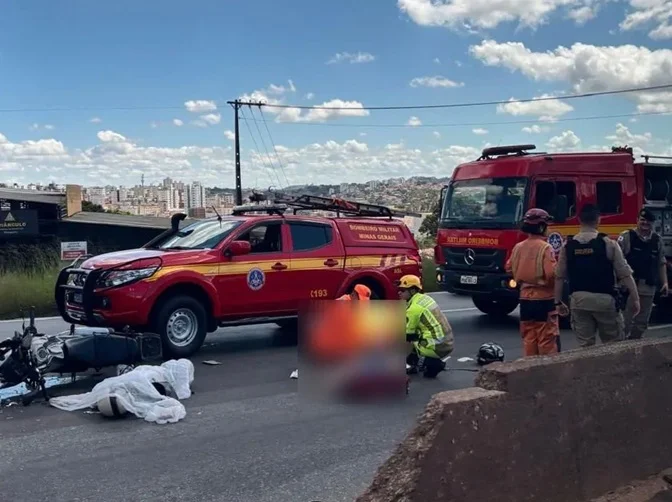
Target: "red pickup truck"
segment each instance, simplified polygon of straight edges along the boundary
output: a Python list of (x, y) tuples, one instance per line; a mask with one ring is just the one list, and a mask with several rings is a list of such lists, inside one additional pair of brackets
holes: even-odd
[[(117, 328), (129, 327), (161, 334), (167, 357), (188, 357), (199, 349), (208, 333), (216, 331), (220, 326), (275, 323), (295, 334), (300, 303), (313, 299), (334, 299), (351, 290), (356, 283), (367, 284), (376, 299), (397, 299), (395, 283), (403, 274), (421, 274), (421, 259), (416, 241), (406, 225), (393, 217), (404, 215), (386, 207), (321, 197), (278, 195), (272, 205), (255, 205), (236, 207), (231, 216), (198, 220), (180, 229), (178, 224), (186, 217), (183, 213), (172, 216), (172, 227), (141, 248), (79, 258), (59, 274), (55, 293), (57, 306), (63, 319), (68, 323)], [(299, 214), (299, 210), (317, 210), (336, 212), (336, 217), (323, 217)]]

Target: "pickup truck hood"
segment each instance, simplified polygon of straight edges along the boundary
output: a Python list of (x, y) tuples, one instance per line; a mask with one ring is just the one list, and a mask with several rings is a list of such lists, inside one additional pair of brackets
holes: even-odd
[(164, 265), (176, 265), (184, 263), (191, 263), (202, 260), (204, 257), (203, 249), (162, 251), (154, 249), (132, 249), (102, 254), (92, 257), (80, 265), (85, 269), (94, 269), (107, 268), (138, 260), (157, 258), (161, 258)]
[(105, 268), (122, 264), (140, 259), (144, 259), (161, 257), (167, 253), (165, 252), (157, 250), (137, 249), (132, 249), (130, 250), (126, 250), (107, 253), (95, 256), (82, 263), (81, 267), (85, 269), (94, 269)]

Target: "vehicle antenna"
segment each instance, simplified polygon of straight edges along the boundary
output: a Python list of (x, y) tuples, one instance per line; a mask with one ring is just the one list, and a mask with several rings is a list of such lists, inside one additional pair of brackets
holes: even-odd
[(216, 209), (213, 204), (213, 206), (211, 206), (216, 215), (221, 227), (222, 222), (222, 218), (221, 216)]

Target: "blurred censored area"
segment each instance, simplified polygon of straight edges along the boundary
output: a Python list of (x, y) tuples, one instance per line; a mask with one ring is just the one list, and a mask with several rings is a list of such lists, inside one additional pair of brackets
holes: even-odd
[(302, 398), (321, 401), (365, 401), (405, 397), (407, 388), (406, 361), (408, 346), (405, 341), (405, 311), (403, 302), (391, 301), (364, 302), (358, 301), (318, 301), (304, 305), (299, 316), (299, 392)]

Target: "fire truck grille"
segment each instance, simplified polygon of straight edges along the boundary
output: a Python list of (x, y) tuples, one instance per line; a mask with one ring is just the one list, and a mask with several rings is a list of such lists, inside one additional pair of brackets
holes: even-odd
[(505, 250), (486, 248), (443, 247), (443, 252), (446, 262), (446, 266), (451, 269), (490, 272), (503, 272), (505, 264)]

